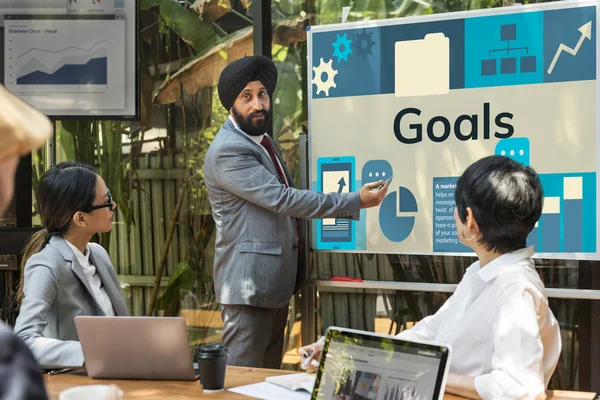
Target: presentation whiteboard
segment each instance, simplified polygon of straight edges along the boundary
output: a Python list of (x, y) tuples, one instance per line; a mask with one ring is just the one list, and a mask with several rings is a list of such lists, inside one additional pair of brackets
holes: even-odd
[(501, 154), (533, 167), (540, 175), (545, 193), (543, 215), (527, 239), (538, 255), (549, 258), (600, 259), (598, 228), (598, 104), (597, 100), (598, 10), (594, 1), (548, 3), (427, 16), (310, 27), (308, 34), (309, 96), (309, 170), (313, 191), (357, 191), (364, 183), (391, 178), (390, 189), (381, 207), (361, 211), (359, 222), (342, 219), (313, 220), (312, 247), (317, 250), (414, 254), (468, 254), (471, 250), (458, 241), (454, 219), (454, 191), (457, 178), (472, 162), (489, 155)]

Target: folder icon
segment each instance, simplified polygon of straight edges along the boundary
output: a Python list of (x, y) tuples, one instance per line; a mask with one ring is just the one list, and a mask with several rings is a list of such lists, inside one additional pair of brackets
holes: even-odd
[(443, 33), (434, 33), (425, 35), (424, 39), (395, 42), (395, 97), (401, 97), (445, 94), (449, 93), (450, 67), (450, 55), (449, 38), (445, 37)]

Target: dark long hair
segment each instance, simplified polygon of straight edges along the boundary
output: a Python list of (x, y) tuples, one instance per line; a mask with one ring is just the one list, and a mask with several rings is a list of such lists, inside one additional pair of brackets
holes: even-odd
[(73, 161), (65, 161), (48, 170), (42, 177), (37, 190), (36, 205), (44, 228), (32, 235), (25, 246), (23, 259), (21, 265), (21, 275), (17, 295), (17, 302), (21, 302), (23, 298), (24, 273), (26, 264), (29, 258), (42, 250), (52, 235), (62, 235), (68, 230), (73, 215), (78, 211), (87, 209), (92, 206), (95, 196), (95, 191), (97, 176), (96, 170), (88, 165)]

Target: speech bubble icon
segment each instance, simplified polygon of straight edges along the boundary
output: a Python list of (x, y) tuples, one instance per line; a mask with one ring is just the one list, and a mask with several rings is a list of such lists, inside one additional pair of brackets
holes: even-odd
[(388, 161), (384, 160), (370, 160), (363, 166), (361, 176), (362, 181), (362, 185), (369, 183), (375, 182), (388, 179), (393, 174), (393, 170), (391, 165)]
[(523, 164), (523, 165), (528, 166), (530, 165), (530, 142), (528, 138), (509, 138), (507, 139), (503, 139), (498, 142), (495, 149), (495, 155), (500, 155), (505, 156)]

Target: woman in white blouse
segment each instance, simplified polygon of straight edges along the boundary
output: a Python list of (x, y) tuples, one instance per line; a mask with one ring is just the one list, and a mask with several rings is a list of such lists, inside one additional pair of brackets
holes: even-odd
[[(455, 217), (459, 239), (476, 253), (478, 260), (468, 268), (456, 291), (434, 315), (425, 318), (410, 329), (402, 332), (397, 336), (404, 339), (434, 341), (452, 345), (453, 353), (446, 392), (476, 399), (525, 399), (544, 398), (545, 390), (559, 359), (561, 348), (561, 342), (559, 326), (549, 307), (543, 284), (534, 268), (533, 248), (526, 245), (526, 239), (540, 217), (542, 209), (543, 193), (540, 180), (534, 170), (505, 157), (491, 155), (476, 162), (466, 169), (457, 182), (455, 197), (456, 202)], [(314, 344), (298, 350), (303, 358), (311, 348), (318, 354), (323, 345)]]
[(31, 237), (25, 249), (18, 299), (21, 303), (20, 313), (15, 324), (15, 332), (30, 347), (40, 366), (82, 366), (84, 361), (73, 318), (80, 315), (103, 316), (128, 315), (118, 279), (107, 253), (101, 246), (89, 242), (94, 234), (111, 231), (116, 206), (104, 181), (93, 168), (81, 163), (66, 161), (49, 170), (41, 179), (37, 194), (37, 205), (44, 228)]

